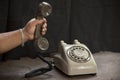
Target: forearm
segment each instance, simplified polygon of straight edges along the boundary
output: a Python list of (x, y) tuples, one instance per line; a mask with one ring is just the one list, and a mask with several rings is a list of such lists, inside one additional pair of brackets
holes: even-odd
[(34, 38), (34, 34), (36, 25), (41, 24), (42, 26), (41, 30), (42, 29), (40, 32), (40, 34), (45, 35), (47, 28), (46, 29), (47, 24), (46, 23), (46, 19), (45, 18), (41, 20), (38, 20), (34, 18), (32, 19), (26, 24), (22, 30), (23, 31), (17, 30), (9, 32), (1, 33), (0, 34), (0, 54), (4, 53), (20, 45), (21, 44), (23, 43), (21, 42), (25, 42), (29, 40), (33, 40)]
[[(21, 34), (19, 30), (14, 30), (16, 31), (13, 31), (5, 33), (0, 33), (0, 54), (4, 53), (22, 44), (20, 43), (22, 42), (21, 39)], [(26, 42), (28, 40), (25, 36), (24, 38), (24, 42)]]

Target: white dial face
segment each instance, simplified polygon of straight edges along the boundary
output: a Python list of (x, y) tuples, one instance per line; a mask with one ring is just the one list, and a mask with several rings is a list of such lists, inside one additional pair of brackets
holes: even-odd
[(73, 54), (81, 58), (87, 58), (89, 55), (87, 51), (85, 49), (81, 48), (75, 48), (77, 49), (73, 50)]
[(90, 59), (90, 54), (88, 50), (83, 47), (78, 46), (74, 46), (70, 48), (69, 47), (68, 54), (69, 58), (76, 62), (84, 62), (88, 61), (89, 57)]

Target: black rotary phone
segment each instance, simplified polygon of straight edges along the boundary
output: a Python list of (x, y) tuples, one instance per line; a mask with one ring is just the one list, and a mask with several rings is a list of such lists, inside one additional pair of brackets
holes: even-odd
[[(26, 79), (27, 78), (29, 77), (33, 77), (39, 75), (40, 75), (47, 72), (52, 70), (52, 66), (51, 62), (48, 61), (43, 58), (43, 55), (42, 57), (40, 53), (39, 55), (39, 51), (41, 53), (45, 51), (49, 48), (49, 43), (47, 39), (40, 34), (41, 28), (42, 25), (37, 25), (35, 31), (35, 46), (38, 53), (37, 56), (44, 62), (48, 64), (48, 67), (44, 68), (37, 69), (25, 74)], [(43, 2), (39, 4), (36, 16), (35, 15), (36, 19), (44, 19), (42, 18), (46, 17), (50, 15), (52, 11), (52, 7), (49, 3), (45, 2)]]

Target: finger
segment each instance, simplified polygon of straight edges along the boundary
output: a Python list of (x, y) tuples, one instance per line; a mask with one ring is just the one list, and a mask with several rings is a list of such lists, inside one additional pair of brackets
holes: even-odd
[(42, 35), (45, 35), (47, 31), (47, 28), (45, 23), (42, 27), (41, 32)]
[(34, 18), (29, 21), (31, 21), (35, 24), (39, 24), (46, 23), (47, 22), (45, 18), (41, 19), (36, 19)]
[(41, 30), (43, 31), (41, 32), (46, 32), (48, 30), (45, 28)]
[(48, 23), (47, 22), (46, 18), (43, 18), (44, 23)]
[(43, 32), (47, 32), (47, 28), (42, 28), (41, 30), (41, 34)]
[(42, 32), (42, 35), (45, 35), (46, 33), (47, 32)]
[(44, 35), (46, 34), (46, 31), (42, 31), (41, 34)]
[(42, 29), (48, 30), (47, 29), (47, 23), (45, 23), (42, 25)]

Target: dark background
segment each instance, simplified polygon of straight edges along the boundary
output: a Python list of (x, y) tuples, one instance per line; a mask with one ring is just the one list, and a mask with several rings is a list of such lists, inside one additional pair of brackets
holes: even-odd
[[(58, 47), (59, 41), (63, 40), (68, 43), (72, 43), (74, 39), (78, 39), (81, 43), (83, 43), (89, 47), (89, 48), (92, 52), (93, 53), (101, 51), (110, 51), (119, 52), (120, 50), (120, 24), (120, 1), (118, 0), (0, 0), (0, 33), (15, 30), (21, 28), (23, 28), (28, 21), (35, 16), (35, 14), (37, 7), (40, 2), (45, 1), (49, 2), (53, 7), (53, 11), (51, 15), (47, 17), (48, 25), (48, 30), (46, 36), (48, 39), (50, 43), (50, 47), (47, 52), (43, 53), (46, 55), (52, 54), (52, 52), (56, 52)], [(36, 52), (33, 45), (33, 41), (28, 41), (30, 42), (25, 43), (25, 47), (18, 46), (18, 47), (2, 55), (1, 56), (2, 59), (18, 59), (21, 57), (29, 56), (27, 57), (35, 58), (37, 53)]]

